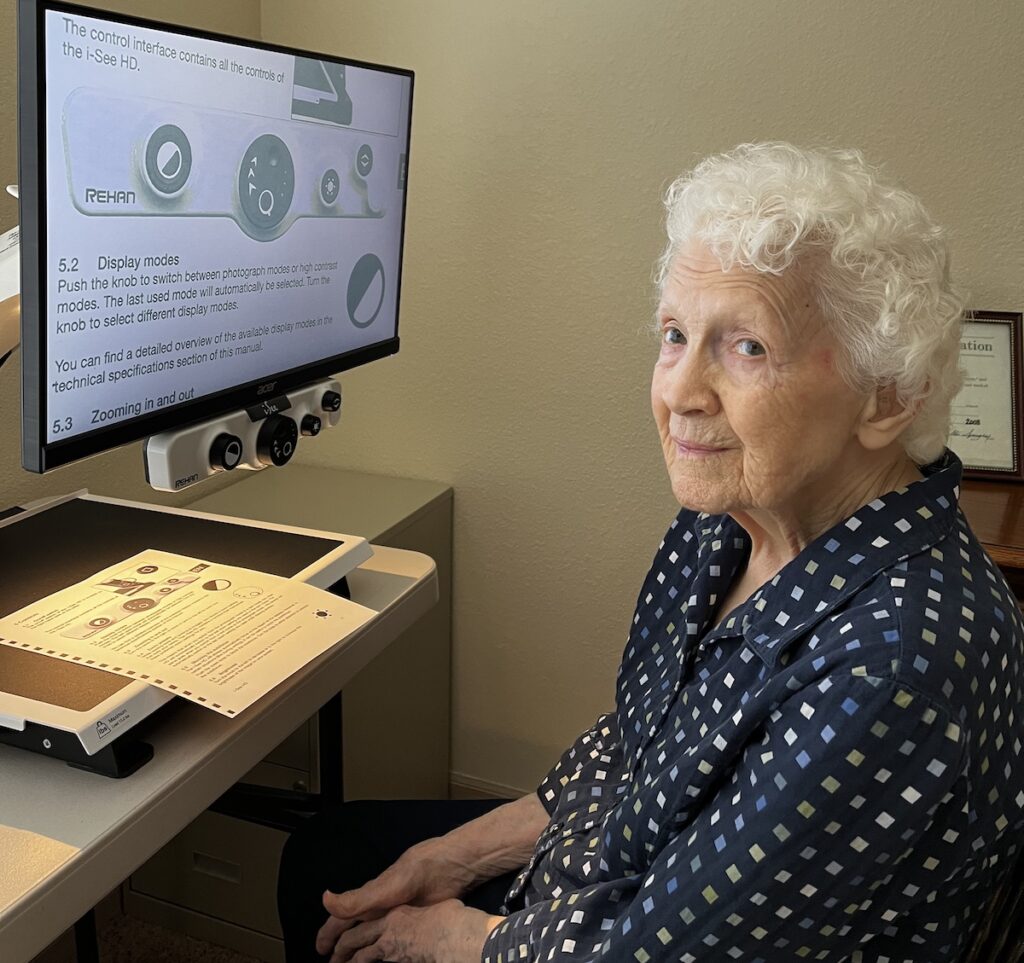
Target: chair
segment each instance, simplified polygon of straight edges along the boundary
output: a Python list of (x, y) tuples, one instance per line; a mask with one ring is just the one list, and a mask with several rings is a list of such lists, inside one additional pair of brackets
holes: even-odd
[(993, 894), (974, 933), (971, 948), (962, 963), (1022, 963), (1024, 959), (1024, 857), (1018, 856), (1014, 865)]

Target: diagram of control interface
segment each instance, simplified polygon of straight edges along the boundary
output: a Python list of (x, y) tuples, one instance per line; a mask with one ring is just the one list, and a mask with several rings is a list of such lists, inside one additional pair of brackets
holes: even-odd
[(383, 218), (390, 192), (397, 184), (384, 184), (380, 167), (375, 178), (374, 136), (361, 131), (340, 130), (331, 126), (257, 117), (85, 88), (74, 89), (64, 103), (63, 123), (70, 194), (78, 211), (89, 216), (155, 216), (229, 217), (251, 238), (266, 241), (281, 236), (302, 217)]
[(55, 442), (319, 362), (395, 337), (403, 218), (411, 80), (401, 72), (330, 61), (48, 10), (46, 82), (47, 138), (47, 288), (46, 431)]
[(230, 579), (204, 577), (203, 572), (210, 567), (207, 563), (200, 563), (186, 571), (176, 570), (168, 566), (149, 564), (123, 570), (95, 587), (101, 589), (96, 604), (90, 608), (86, 619), (62, 632), (62, 636), (74, 639), (88, 639), (134, 616), (150, 611), (170, 596), (185, 590), (201, 593), (227, 593), (236, 599), (251, 600), (263, 594), (263, 590), (255, 585), (235, 584)]
[(60, 634), (68, 638), (81, 639), (88, 638), (134, 615), (149, 611), (170, 595), (199, 581), (202, 571), (209, 566), (202, 563), (186, 572), (169, 569), (165, 566), (145, 565), (123, 571), (97, 586), (112, 597), (107, 601), (101, 597), (98, 603), (90, 610), (88, 619), (79, 625), (72, 626)]

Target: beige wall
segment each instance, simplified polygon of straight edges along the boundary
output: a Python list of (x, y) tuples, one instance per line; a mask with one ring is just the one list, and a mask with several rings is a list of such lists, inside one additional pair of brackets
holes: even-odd
[[(144, 482), (140, 442), (40, 477), (21, 470), (20, 399), (20, 352), (16, 352), (0, 371), (0, 508), (48, 495), (62, 493), (85, 487), (96, 493), (168, 504), (182, 504), (189, 495), (165, 496), (153, 491)], [(109, 10), (255, 38), (260, 34), (260, 0), (218, 0), (217, 4), (200, 0), (186, 0), (170, 4), (149, 0), (121, 0), (114, 2), (99, 0), (92, 5)], [(16, 38), (17, 6), (14, 0), (1, 0), (0, 11), (0, 186), (17, 182), (17, 101)], [(0, 230), (5, 231), (18, 222), (17, 202), (0, 190)]]
[(671, 177), (700, 156), (748, 140), (773, 138), (860, 146), (925, 198), (938, 219), (953, 228), (956, 272), (974, 293), (974, 306), (1019, 310), (1024, 302), (1024, 124), (1022, 118), (1024, 15), (1019, 0), (931, 3), (705, 0), (687, 2), (599, 0), (478, 0), (345, 2), (263, 0), (263, 38), (417, 70), (400, 356), (347, 375), (345, 429), (307, 455), (320, 463), (445, 480), (456, 490), (454, 770), (480, 779), (529, 789), (571, 738), (612, 700), (614, 674), (640, 580), (673, 510), (647, 408), (647, 384), (654, 346), (639, 330), (648, 317), (650, 265), (661, 247), (659, 194)]
[[(324, 464), (449, 481), (456, 489), (455, 647), (453, 769), (476, 780), (530, 789), (566, 743), (612, 701), (614, 673), (640, 579), (674, 509), (647, 409), (647, 380), (655, 348), (643, 329), (650, 313), (650, 265), (661, 248), (660, 192), (675, 174), (704, 154), (750, 139), (776, 138), (859, 146), (891, 167), (954, 231), (955, 266), (978, 307), (1019, 310), (1024, 300), (1024, 124), (1022, 118), (1024, 15), (1017, 0), (952, 3), (792, 0), (756, 5), (738, 0), (689, 2), (418, 0), (227, 0), (165, 4), (140, 0), (108, 7), (360, 58), (412, 67), (417, 71), (401, 355), (347, 375), (345, 427), (305, 448), (302, 457)], [(18, 355), (0, 371), (0, 504), (85, 486), (102, 493), (164, 501), (143, 486), (138, 444), (40, 479), (20, 470), (18, 417)], [(15, 181), (14, 3), (1, 4), (0, 184)], [(16, 205), (0, 194), (0, 230), (16, 222)]]

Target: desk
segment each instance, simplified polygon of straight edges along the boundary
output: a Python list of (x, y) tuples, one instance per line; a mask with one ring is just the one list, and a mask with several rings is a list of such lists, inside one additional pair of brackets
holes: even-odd
[(154, 759), (129, 778), (117, 781), (68, 768), (60, 762), (0, 745), (0, 942), (4, 963), (24, 963), (40, 951), (182, 829), (324, 703), (435, 603), (437, 595), (435, 567), (430, 557), (399, 549), (375, 547), (375, 556), (347, 576), (353, 600), (381, 612), (380, 616), (292, 676), (234, 721), (180, 700), (149, 722), (148, 738), (156, 749)]
[[(436, 561), (440, 603), (360, 675), (344, 692), (344, 765), (346, 799), (445, 798), (449, 797), (450, 677), (453, 489), (439, 482), (290, 463), (286, 471), (262, 471), (236, 485), (200, 497), (187, 507), (198, 511), (361, 536), (373, 544), (422, 552)], [(304, 760), (315, 753), (297, 735), (248, 776), (245, 781), (290, 788), (296, 779), (308, 779), (311, 788), (317, 788), (316, 776)], [(258, 956), (251, 948), (238, 947), (239, 951)], [(379, 711), (383, 703), (390, 708), (385, 715)]]
[[(285, 471), (262, 471), (218, 492), (202, 495), (187, 507), (204, 512), (362, 536), (374, 545), (405, 549), (428, 555), (436, 562), (439, 602), (344, 688), (343, 709), (344, 798), (348, 799), (447, 798), (449, 794), (450, 664), (453, 491), (443, 483), (292, 463)], [(121, 894), (127, 915), (266, 961), (284, 959), (276, 908), (276, 869), (285, 833), (215, 813), (205, 813), (130, 877)], [(317, 725), (303, 725), (244, 777), (244, 782), (284, 789), (321, 789), (316, 761), (322, 749)]]

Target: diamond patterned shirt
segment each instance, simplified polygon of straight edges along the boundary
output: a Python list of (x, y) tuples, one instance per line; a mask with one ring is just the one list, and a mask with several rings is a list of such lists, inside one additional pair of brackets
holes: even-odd
[(506, 899), (507, 918), (484, 943), (483, 963), (526, 961), (741, 961), (757, 963), (803, 960), (939, 963), (960, 958), (982, 905), (1019, 850), (1024, 824), (1024, 767), (1021, 763), (1024, 623), (1004, 578), (977, 542), (958, 507), (962, 463), (949, 450), (915, 483), (874, 500), (818, 538), (714, 629), (716, 610), (750, 551), (749, 537), (732, 518), (681, 511), (662, 542), (641, 591), (618, 676), (616, 705), (568, 749), (537, 790), (552, 819)]

